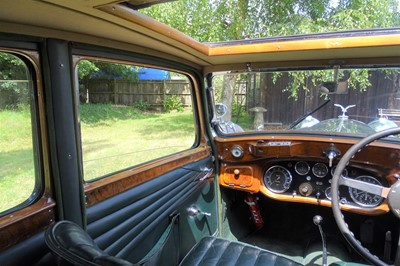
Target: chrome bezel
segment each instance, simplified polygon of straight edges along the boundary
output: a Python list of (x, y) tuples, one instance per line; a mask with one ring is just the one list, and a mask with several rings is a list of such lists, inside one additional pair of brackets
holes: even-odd
[[(383, 197), (379, 197), (381, 198), (376, 202), (372, 204), (367, 204), (357, 199), (354, 194), (355, 193), (354, 190), (359, 190), (349, 187), (348, 190), (351, 198), (354, 203), (362, 207), (371, 208), (376, 207), (380, 205), (384, 199)], [(381, 182), (374, 177), (367, 175), (362, 175), (355, 178), (355, 180), (359, 180), (362, 178), (370, 178), (368, 179), (373, 180), (377, 183), (369, 182), (369, 183), (378, 185), (382, 186)], [(369, 193), (368, 194), (375, 196), (377, 196), (373, 194)], [(363, 180), (362, 180), (364, 182), (368, 182)]]
[[(309, 164), (305, 161), (299, 161), (295, 164), (294, 168), (297, 174), (302, 175), (300, 176), (304, 176), (308, 174), (310, 170), (311, 169)], [(299, 163), (304, 163), (307, 167), (307, 172), (303, 173), (298, 170), (298, 164), (301, 164)]]
[(239, 145), (235, 145), (233, 146), (232, 146), (231, 150), (231, 154), (233, 157), (238, 159), (243, 157), (244, 156), (244, 152), (243, 148)]
[[(275, 165), (267, 169), (264, 174), (263, 179), (265, 187), (269, 190), (275, 193), (283, 193), (287, 191), (289, 189), (292, 182), (292, 176), (290, 172), (287, 168), (284, 167), (279, 165)], [(282, 189), (275, 189), (270, 186), (267, 181), (267, 180), (270, 175), (267, 174), (271, 172), (271, 171), (276, 169), (277, 168), (279, 169), (286, 174), (284, 174), (285, 178), (285, 183), (284, 181), (283, 185)]]
[[(324, 178), (329, 172), (329, 170), (327, 166), (325, 165), (327, 164), (321, 163), (316, 163), (312, 168), (312, 172), (316, 177), (320, 178)], [(327, 170), (323, 172), (325, 173), (321, 175), (322, 174), (317, 174), (315, 170), (316, 167), (320, 165), (321, 165)]]

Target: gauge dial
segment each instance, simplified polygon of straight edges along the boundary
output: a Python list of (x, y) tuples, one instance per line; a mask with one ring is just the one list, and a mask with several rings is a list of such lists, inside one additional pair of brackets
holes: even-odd
[(300, 161), (295, 164), (295, 171), (300, 175), (307, 175), (310, 169), (310, 167), (308, 163), (304, 161)]
[(243, 149), (242, 147), (238, 145), (234, 145), (231, 149), (231, 153), (234, 158), (239, 158), (243, 157), (244, 153)]
[(325, 195), (328, 200), (331, 200), (332, 198), (331, 187), (327, 187), (325, 190)]
[[(345, 168), (342, 172), (341, 176), (347, 177), (348, 175), (348, 170)], [(331, 174), (333, 178), (334, 174), (334, 173), (336, 169), (336, 166), (335, 166), (331, 169)]]
[[(372, 194), (358, 189), (350, 188), (349, 189), (350, 196), (355, 203), (361, 206), (366, 207), (375, 207), (377, 206), (382, 202), (383, 198), (377, 195)], [(378, 185), (382, 185), (377, 179), (371, 176), (369, 176), (363, 175), (365, 176), (360, 176), (355, 179), (357, 180)]]
[(327, 166), (323, 163), (317, 163), (313, 166), (312, 170), (313, 174), (317, 177), (321, 178), (325, 177), (328, 173), (329, 171)]
[(289, 171), (289, 170), (284, 167), (280, 166), (272, 166), (265, 172), (264, 177), (264, 183), (269, 190), (276, 193), (282, 193), (288, 190), (290, 187), (292, 181), (292, 177)]

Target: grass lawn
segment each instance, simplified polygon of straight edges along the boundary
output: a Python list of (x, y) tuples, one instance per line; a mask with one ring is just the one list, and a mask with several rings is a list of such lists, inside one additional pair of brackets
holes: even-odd
[(112, 107), (109, 105), (82, 105), (81, 112), (82, 121), (81, 126), (84, 173), (85, 180), (89, 180), (154, 159), (173, 153), (190, 148), (194, 143), (195, 137), (194, 121), (192, 112), (172, 113), (150, 113), (140, 112), (133, 108), (129, 107)]
[[(188, 111), (180, 113), (158, 113), (142, 112), (132, 107), (123, 107), (100, 104), (86, 104), (81, 106), (81, 113), (80, 111), (84, 175), (86, 181), (163, 156), (190, 148), (195, 140), (195, 125), (192, 112)], [(7, 110), (0, 111), (0, 212), (8, 209), (21, 203), (31, 195), (35, 184), (30, 116), (28, 107), (17, 111)]]
[(30, 118), (30, 112), (29, 107), (22, 107), (19, 111), (4, 110), (0, 111), (0, 172), (0, 212), (23, 202), (32, 194), (34, 187), (35, 181), (32, 140), (32, 132)]

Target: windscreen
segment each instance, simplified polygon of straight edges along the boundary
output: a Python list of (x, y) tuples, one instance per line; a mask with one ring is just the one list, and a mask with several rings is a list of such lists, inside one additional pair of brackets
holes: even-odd
[(400, 125), (400, 93), (399, 89), (400, 79), (400, 68), (391, 67), (385, 68), (343, 68), (338, 65), (328, 69), (317, 69), (251, 72), (247, 73), (224, 73), (216, 74), (213, 78), (213, 86), (215, 103), (214, 122), (214, 127), (219, 134), (233, 134), (260, 131), (266, 132), (273, 131), (285, 131), (305, 133), (310, 132), (333, 135), (367, 135), (374, 132)]

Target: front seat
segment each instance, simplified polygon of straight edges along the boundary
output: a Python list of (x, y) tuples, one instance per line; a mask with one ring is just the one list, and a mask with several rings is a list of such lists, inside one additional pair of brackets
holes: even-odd
[[(256, 266), (272, 266), (276, 265), (283, 266), (293, 266), (302, 265), (288, 259), (268, 251), (249, 245), (242, 243), (214, 237), (204, 237), (200, 242), (196, 244), (180, 263), (180, 266), (198, 266), (202, 265), (213, 266), (235, 265)], [(101, 250), (87, 232), (83, 230), (80, 226), (70, 221), (64, 220), (51, 225), (47, 230), (45, 236), (45, 241), (51, 251), (57, 255), (63, 260), (71, 264), (76, 265), (92, 266), (92, 265), (125, 266), (135, 265), (128, 261), (112, 256)]]
[(263, 249), (239, 242), (213, 237), (205, 237), (198, 243), (197, 243), (181, 262), (179, 266), (194, 266), (209, 265), (228, 266), (232, 265), (261, 266), (271, 266), (275, 265), (284, 266), (296, 266), (300, 264), (291, 260)]

